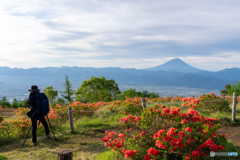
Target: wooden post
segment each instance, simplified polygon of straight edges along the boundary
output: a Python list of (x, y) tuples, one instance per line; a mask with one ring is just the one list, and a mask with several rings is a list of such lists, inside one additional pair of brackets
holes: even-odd
[(146, 108), (146, 104), (145, 99), (143, 96), (142, 101), (143, 109)]
[(68, 109), (69, 115), (69, 119), (71, 132), (74, 132), (73, 117), (72, 113), (72, 109), (70, 106)]
[(64, 149), (59, 151), (58, 152), (57, 160), (72, 160), (73, 159), (72, 156), (73, 158), (73, 154), (72, 150), (68, 149)]
[(237, 101), (237, 94), (235, 91), (233, 94), (233, 99), (232, 112), (232, 121), (235, 121), (236, 105)]

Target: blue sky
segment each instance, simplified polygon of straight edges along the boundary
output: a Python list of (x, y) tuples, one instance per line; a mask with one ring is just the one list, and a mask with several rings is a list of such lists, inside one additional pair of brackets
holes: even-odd
[(179, 58), (191, 65), (200, 69), (212, 71), (218, 71), (227, 68), (240, 67), (240, 0), (203, 0), (199, 1), (185, 0), (171, 0), (167, 1), (159, 0), (103, 0), (36, 0), (32, 1), (28, 0), (0, 0), (0, 18), (1, 22), (0, 29), (0, 66), (4, 66), (21, 68), (44, 67), (53, 66), (51, 67), (70, 66), (93, 67), (99, 68), (104, 67), (138, 68), (139, 69), (153, 67), (164, 63), (174, 58)]

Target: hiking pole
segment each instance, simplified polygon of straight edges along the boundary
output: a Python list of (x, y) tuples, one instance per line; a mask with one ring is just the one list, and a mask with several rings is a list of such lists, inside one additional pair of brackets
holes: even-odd
[(27, 138), (30, 131), (32, 127), (32, 123), (29, 129), (26, 137), (22, 146), (23, 147)]
[(57, 140), (55, 136), (51, 125), (49, 120), (48, 115), (46, 115), (51, 129), (55, 139), (56, 142)]

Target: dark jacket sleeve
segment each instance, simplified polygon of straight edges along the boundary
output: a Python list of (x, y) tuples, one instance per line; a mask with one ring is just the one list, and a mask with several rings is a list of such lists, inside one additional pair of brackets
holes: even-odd
[(30, 111), (31, 110), (33, 110), (33, 108), (36, 108), (36, 101), (35, 94), (31, 94), (33, 95), (29, 95), (28, 102), (28, 103), (31, 107)]

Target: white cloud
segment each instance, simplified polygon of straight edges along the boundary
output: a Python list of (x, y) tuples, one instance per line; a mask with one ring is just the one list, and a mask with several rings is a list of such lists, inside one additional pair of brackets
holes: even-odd
[(226, 68), (231, 68), (235, 67), (240, 68), (240, 52), (225, 52), (223, 53), (218, 53), (213, 55), (205, 56), (198, 56), (180, 57), (180, 58), (189, 64), (200, 69), (212, 71), (218, 71), (222, 70)]
[(208, 0), (198, 1), (181, 0), (165, 1), (150, 0), (152, 1), (136, 0), (129, 1), (125, 0), (107, 0), (103, 1), (89, 0), (83, 0), (79, 1), (75, 0), (36, 0), (32, 1), (26, 0), (0, 0), (0, 17), (1, 21), (0, 30), (0, 65), (27, 68), (35, 67), (71, 65), (79, 58), (85, 58), (81, 62), (75, 64), (92, 65), (95, 67), (108, 67), (113, 66), (137, 68), (146, 68), (163, 63), (175, 57), (179, 57), (193, 64), (202, 69), (217, 70), (217, 68), (234, 66), (239, 67), (239, 61), (235, 59), (240, 50), (239, 46), (232, 43), (240, 42), (240, 34), (239, 30), (240, 26), (240, 14), (237, 14), (240, 9), (240, 2), (231, 0), (227, 2), (222, 0), (206, 1)]

